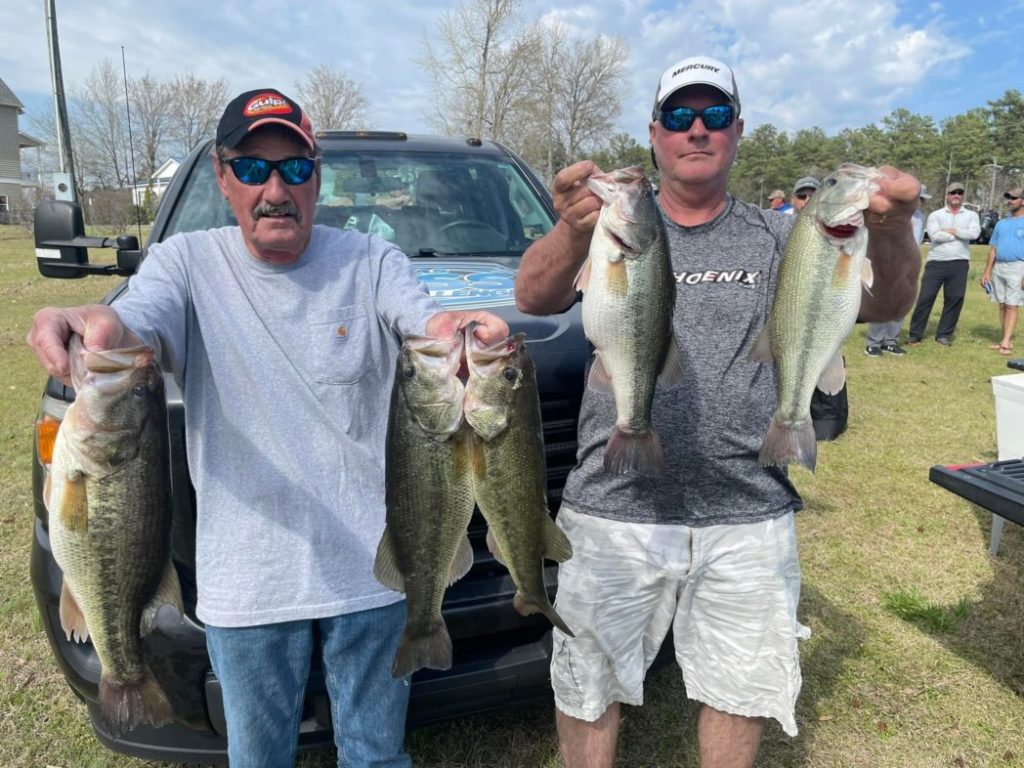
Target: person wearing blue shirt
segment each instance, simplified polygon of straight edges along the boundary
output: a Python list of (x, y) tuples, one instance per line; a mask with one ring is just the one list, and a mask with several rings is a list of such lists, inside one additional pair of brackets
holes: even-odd
[(1007, 356), (1013, 353), (1013, 337), (1019, 308), (1024, 302), (1024, 189), (1017, 187), (1004, 193), (1010, 215), (996, 224), (990, 239), (990, 248), (987, 263), (981, 278), (981, 283), (999, 305), (1002, 339), (990, 347)]

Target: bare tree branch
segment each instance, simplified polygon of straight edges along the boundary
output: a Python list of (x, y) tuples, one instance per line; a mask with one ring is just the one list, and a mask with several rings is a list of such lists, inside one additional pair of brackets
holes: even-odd
[(326, 65), (320, 65), (309, 73), (305, 81), (296, 83), (298, 94), (298, 101), (309, 116), (315, 130), (346, 130), (365, 127), (365, 113), (369, 103), (362, 93), (359, 85), (341, 73), (332, 69)]

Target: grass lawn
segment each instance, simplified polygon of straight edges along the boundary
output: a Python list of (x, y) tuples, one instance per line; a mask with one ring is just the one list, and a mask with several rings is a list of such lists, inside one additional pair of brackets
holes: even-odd
[[(864, 355), (866, 327), (858, 326), (847, 344), (851, 425), (839, 441), (820, 445), (817, 474), (796, 467), (791, 473), (807, 505), (797, 517), (804, 579), (800, 618), (814, 633), (802, 647), (804, 683), (798, 706), (799, 737), (788, 739), (775, 723), (768, 726), (759, 766), (865, 767), (1024, 766), (1024, 529), (1007, 524), (998, 557), (987, 556), (990, 515), (927, 481), (932, 464), (995, 461), (996, 434), (991, 376), (1013, 373), (988, 345), (998, 338), (997, 310), (977, 283), (987, 249), (975, 246), (968, 294), (955, 343), (947, 349), (928, 339), (902, 359)], [(103, 749), (92, 736), (84, 708), (64, 682), (42, 634), (27, 576), (32, 518), (29, 464), (31, 429), (44, 378), (23, 341), (34, 310), (48, 304), (68, 305), (96, 300), (117, 278), (57, 281), (38, 276), (27, 231), (0, 226), (0, 657), (0, 766), (114, 767), (147, 764)], [(410, 734), (408, 745), (417, 766), (559, 766), (551, 704), (540, 704), (423, 729)], [(649, 675), (644, 708), (625, 708), (619, 766), (696, 766), (695, 707), (687, 701), (677, 668), (669, 664)], [(333, 754), (303, 756), (301, 766), (331, 766)], [(1024, 357), (1024, 325), (1018, 344)]]

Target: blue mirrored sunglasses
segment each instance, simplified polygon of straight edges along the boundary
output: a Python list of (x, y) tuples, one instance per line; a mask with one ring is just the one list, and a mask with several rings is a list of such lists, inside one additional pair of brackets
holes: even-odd
[(291, 185), (296, 185), (304, 183), (310, 179), (315, 167), (315, 159), (306, 157), (295, 157), (274, 161), (253, 157), (237, 157), (226, 160), (239, 181), (247, 185), (261, 185), (267, 181), (272, 171), (276, 169), (284, 183)]
[(727, 128), (733, 123), (735, 116), (734, 106), (730, 104), (707, 106), (702, 110), (696, 110), (686, 107), (679, 107), (661, 110), (659, 119), (661, 123), (667, 130), (675, 132), (685, 132), (691, 128), (696, 118), (700, 117), (705, 128), (710, 131), (721, 130)]

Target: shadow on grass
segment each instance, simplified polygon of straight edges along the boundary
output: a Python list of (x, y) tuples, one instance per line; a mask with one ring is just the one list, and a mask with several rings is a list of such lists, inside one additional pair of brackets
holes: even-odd
[[(982, 586), (980, 599), (968, 601), (962, 600), (947, 606), (932, 606), (935, 610), (954, 616), (960, 612), (960, 605), (967, 604), (962, 618), (951, 626), (945, 623), (911, 619), (921, 629), (952, 652), (983, 670), (1017, 696), (1024, 699), (1024, 529), (1007, 521), (1004, 528), (998, 554), (990, 559), (993, 570), (993, 579)], [(978, 521), (981, 546), (988, 550), (992, 519), (991, 512), (972, 505), (970, 509)]]

